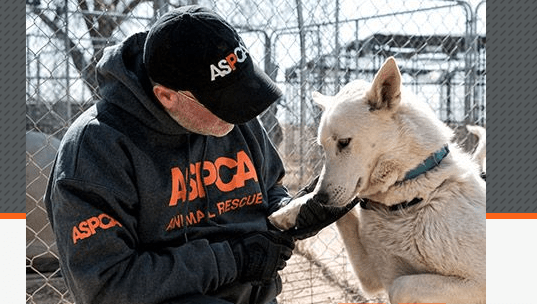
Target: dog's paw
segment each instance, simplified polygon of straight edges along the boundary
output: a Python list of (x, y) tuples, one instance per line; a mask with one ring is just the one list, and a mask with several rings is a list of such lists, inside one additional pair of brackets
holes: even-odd
[(290, 203), (273, 213), (268, 217), (269, 221), (277, 228), (283, 230), (288, 230), (296, 225), (296, 219), (300, 210), (301, 206), (305, 204), (309, 199), (313, 197), (312, 192), (301, 197), (291, 200)]

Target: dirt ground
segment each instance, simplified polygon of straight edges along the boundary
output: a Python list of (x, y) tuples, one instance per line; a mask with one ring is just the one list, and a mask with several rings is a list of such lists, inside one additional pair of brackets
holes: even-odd
[(278, 304), (291, 304), (318, 303), (327, 304), (350, 303), (387, 303), (387, 299), (379, 298), (369, 299), (363, 296), (358, 281), (352, 271), (352, 267), (349, 262), (341, 239), (335, 226), (331, 225), (323, 230), (316, 236), (306, 240), (298, 242), (294, 254), (281, 274), (283, 281), (283, 291), (278, 297)]

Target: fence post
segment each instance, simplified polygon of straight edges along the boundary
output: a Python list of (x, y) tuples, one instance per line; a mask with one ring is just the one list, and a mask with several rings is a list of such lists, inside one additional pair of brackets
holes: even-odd
[(336, 0), (335, 19), (335, 81), (334, 85), (335, 89), (335, 92), (338, 92), (340, 88), (340, 53), (339, 32), (339, 8), (340, 4), (339, 0)]
[(467, 2), (463, 1), (457, 1), (458, 4), (462, 6), (466, 14), (466, 28), (464, 44), (465, 56), (465, 74), (466, 79), (465, 84), (465, 105), (464, 107), (465, 111), (465, 115), (464, 124), (470, 124), (474, 121), (473, 108), (473, 102), (472, 93), (474, 84), (474, 70), (473, 59), (474, 55), (473, 40), (473, 12), (470, 6)]
[(71, 106), (70, 80), (69, 65), (70, 55), (69, 57), (70, 52), (69, 45), (70, 47), (69, 37), (69, 33), (68, 10), (68, 0), (64, 0), (64, 5), (65, 31), (65, 50), (66, 54), (65, 56), (66, 60), (65, 64), (66, 68), (66, 121), (70, 121), (72, 115)]
[(167, 1), (163, 0), (154, 0), (153, 3), (153, 12), (154, 22), (161, 16), (168, 11), (168, 6)]
[[(305, 35), (303, 17), (301, 0), (296, 0), (297, 8), (297, 18), (299, 30), (300, 52), (300, 65), (299, 63), (300, 71), (300, 135), (300, 139), (304, 139), (305, 119), (305, 87), (306, 83), (305, 74), (306, 59), (305, 48)], [(299, 156), (300, 160), (299, 164), (299, 179), (298, 184), (301, 185), (303, 184), (303, 179), (304, 171), (303, 167), (304, 153), (303, 154), (304, 149), (302, 143), (299, 146)]]
[(480, 65), (480, 50), (479, 45), (480, 47), (479, 38), (477, 32), (478, 11), (482, 4), (486, 4), (486, 0), (482, 0), (476, 7), (474, 13), (473, 19), (474, 19), (473, 29), (475, 53), (476, 55), (474, 59), (477, 63), (477, 68), (475, 68), (474, 75), (475, 79), (474, 90), (473, 94), (474, 98), (476, 118), (475, 123), (484, 126), (485, 121), (484, 116), (485, 118), (484, 111), (484, 104), (486, 101), (482, 98), (478, 98), (478, 86), (483, 86), (479, 80), (480, 78), (478, 74)]

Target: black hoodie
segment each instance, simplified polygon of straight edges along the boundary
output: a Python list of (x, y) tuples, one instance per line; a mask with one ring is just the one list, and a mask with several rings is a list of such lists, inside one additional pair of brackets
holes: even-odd
[[(238, 283), (236, 265), (228, 240), (247, 232), (268, 230), (266, 217), (290, 199), (288, 193), (281, 183), (284, 172), (282, 161), (257, 119), (236, 127), (225, 137), (204, 136), (189, 132), (176, 123), (163, 109), (152, 94), (142, 61), (143, 46), (147, 33), (137, 33), (116, 46), (107, 48), (97, 68), (102, 99), (79, 117), (68, 130), (62, 141), (51, 175), (45, 199), (48, 214), (57, 239), (62, 273), (77, 303), (179, 303), (190, 294), (212, 295), (236, 303), (247, 303), (253, 285)], [(259, 304), (272, 299), (282, 290), (280, 277), (260, 289)]]

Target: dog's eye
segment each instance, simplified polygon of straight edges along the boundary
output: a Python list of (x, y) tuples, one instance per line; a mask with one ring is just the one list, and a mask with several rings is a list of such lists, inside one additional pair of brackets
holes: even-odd
[(342, 138), (344, 139), (339, 139), (337, 143), (338, 149), (340, 149), (340, 150), (348, 146), (351, 140), (351, 138)]

